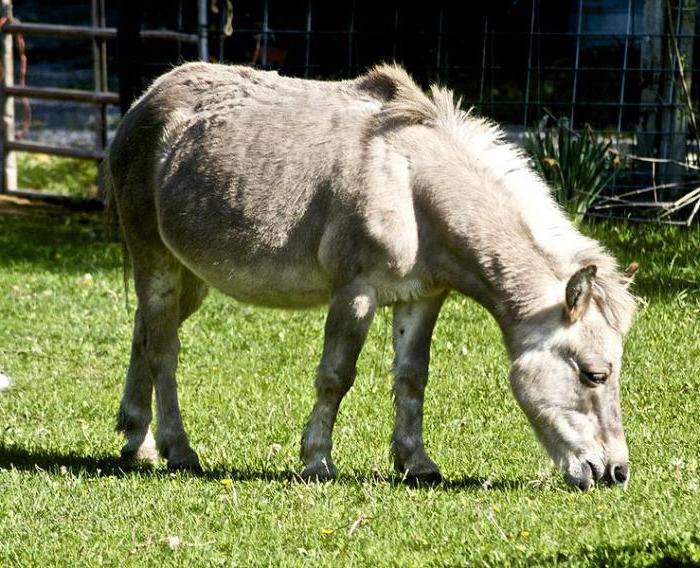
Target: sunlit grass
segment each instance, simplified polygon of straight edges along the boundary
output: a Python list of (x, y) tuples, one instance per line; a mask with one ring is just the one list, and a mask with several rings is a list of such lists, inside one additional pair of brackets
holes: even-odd
[(496, 325), (480, 307), (455, 295), (448, 302), (436, 329), (427, 402), (426, 435), (429, 452), (441, 466), (447, 482), (433, 489), (415, 489), (393, 482), (389, 451), (392, 412), (390, 394), (390, 313), (380, 311), (361, 359), (357, 383), (344, 403), (336, 430), (334, 451), (341, 479), (326, 486), (297, 482), (299, 437), (313, 398), (313, 371), (320, 354), (323, 311), (289, 313), (247, 307), (214, 293), (183, 329), (179, 382), (185, 423), (206, 471), (202, 477), (121, 471), (116, 460), (121, 443), (113, 423), (128, 358), (132, 317), (124, 307), (119, 248), (97, 225), (61, 219), (0, 219), (0, 370), (13, 378), (13, 387), (0, 393), (0, 565), (325, 565), (465, 566), (516, 564), (653, 564), (665, 559), (700, 562), (700, 327), (700, 232), (666, 228), (595, 225), (584, 229), (603, 239), (624, 264), (636, 259), (641, 265), (636, 289), (645, 303), (627, 343), (623, 382), (623, 407), (633, 470), (628, 490), (597, 489), (587, 495), (568, 489), (541, 450), (508, 389), (508, 365)]
[(97, 166), (95, 161), (42, 154), (26, 153), (16, 153), (17, 159), (17, 180), (18, 188), (25, 189), (38, 190), (77, 197), (95, 197), (97, 193)]

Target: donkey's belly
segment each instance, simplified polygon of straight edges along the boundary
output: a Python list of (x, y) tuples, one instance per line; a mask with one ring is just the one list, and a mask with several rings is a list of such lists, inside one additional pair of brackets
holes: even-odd
[(284, 266), (271, 267), (262, 265), (241, 265), (233, 266), (222, 271), (216, 271), (211, 268), (199, 269), (200, 277), (224, 293), (242, 302), (271, 307), (286, 308), (306, 308), (321, 305), (328, 302), (330, 290), (320, 273), (304, 267)]
[(314, 259), (283, 259), (271, 257), (258, 257), (248, 258), (245, 262), (214, 250), (204, 254), (201, 250), (196, 254), (188, 253), (187, 248), (174, 246), (167, 242), (168, 247), (187, 268), (209, 285), (242, 302), (271, 307), (284, 308), (306, 308), (321, 305), (329, 302), (330, 286), (323, 272)]
[(304, 212), (289, 211), (276, 193), (265, 187), (258, 187), (246, 182), (246, 191), (235, 195), (222, 188), (205, 185), (190, 187), (165, 184), (158, 193), (159, 233), (165, 244), (185, 266), (211, 286), (243, 302), (272, 307), (291, 308), (311, 307), (326, 303), (329, 297), (329, 281), (318, 259), (319, 242), (324, 229), (324, 216), (318, 213), (305, 216), (312, 218), (312, 222), (300, 220)]

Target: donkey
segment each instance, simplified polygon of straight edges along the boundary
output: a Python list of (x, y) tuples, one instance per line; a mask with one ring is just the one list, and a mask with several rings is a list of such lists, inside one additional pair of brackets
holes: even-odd
[[(411, 482), (438, 482), (441, 472), (424, 450), (422, 426), (432, 332), (447, 293), (455, 291), (475, 299), (491, 313), (500, 326), (512, 364), (510, 380), (515, 396), (547, 451), (570, 483), (586, 491), (598, 480), (625, 485), (629, 476), (628, 451), (622, 426), (619, 387), (623, 337), (631, 325), (636, 302), (628, 290), (632, 274), (617, 271), (615, 260), (596, 242), (579, 234), (554, 202), (547, 187), (515, 147), (505, 142), (499, 128), (460, 109), (449, 90), (435, 87), (426, 95), (400, 66), (383, 65), (353, 80), (334, 82), (303, 80), (240, 66), (189, 63), (158, 78), (126, 114), (109, 151), (107, 166), (108, 198), (118, 220), (131, 263), (138, 301), (129, 366), (116, 424), (127, 438), (121, 454), (125, 460), (167, 460), (169, 468), (200, 469), (181, 419), (176, 384), (179, 324), (196, 311), (211, 286), (243, 302), (292, 310), (328, 304), (323, 350), (315, 381), (316, 401), (302, 435), (301, 452), (305, 479), (328, 480), (337, 474), (331, 455), (332, 432), (341, 401), (354, 382), (358, 357), (377, 306), (393, 306), (394, 385), (395, 413), (392, 447), (395, 468)], [(155, 390), (158, 429), (154, 439), (151, 430), (151, 399)]]

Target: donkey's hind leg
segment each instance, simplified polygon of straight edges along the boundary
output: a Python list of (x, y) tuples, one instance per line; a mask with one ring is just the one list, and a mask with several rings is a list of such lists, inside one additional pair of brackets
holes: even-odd
[(127, 441), (121, 451), (122, 459), (127, 462), (150, 462), (154, 464), (158, 461), (159, 457), (150, 426), (152, 418), (151, 404), (152, 400), (153, 382), (146, 358), (146, 333), (143, 322), (141, 310), (137, 310), (135, 318), (130, 362), (122, 398), (117, 416), (117, 429), (125, 434)]
[(433, 483), (442, 480), (439, 468), (426, 454), (423, 443), (423, 415), (424, 393), (428, 378), (429, 356), (432, 333), (440, 310), (445, 298), (445, 294), (435, 297), (398, 305), (394, 307), (393, 338), (395, 356), (393, 368), (394, 378), (395, 422), (392, 440), (392, 450), (397, 471), (406, 476), (406, 481), (413, 482)]
[(372, 287), (361, 284), (352, 284), (333, 294), (326, 322), (323, 352), (322, 358), (317, 370), (316, 385), (317, 399), (304, 431), (301, 448), (301, 457), (306, 467), (302, 473), (303, 479), (323, 480), (332, 479), (337, 474), (331, 458), (332, 440), (332, 432), (341, 400), (353, 384), (356, 371), (356, 363), (364, 342), (376, 308), (376, 293)]
[[(156, 443), (159, 452), (167, 461), (170, 468), (200, 470), (198, 456), (191, 447), (183, 425), (180, 413), (175, 376), (179, 350), (178, 327), (200, 304), (206, 292), (203, 283), (175, 260), (167, 251), (163, 250), (152, 257), (150, 263), (134, 261), (135, 286), (139, 305), (140, 326), (144, 338), (141, 349), (132, 352), (131, 367), (145, 372), (140, 373), (142, 393), (141, 401), (147, 400), (148, 416), (150, 420), (150, 400), (152, 389), (155, 389), (158, 424)], [(130, 387), (128, 379), (120, 411), (120, 417), (134, 399), (132, 393), (138, 390)], [(130, 449), (131, 437), (124, 450)], [(146, 386), (147, 378), (151, 382)]]
[(157, 418), (156, 444), (160, 453), (167, 461), (170, 469), (201, 470), (197, 455), (191, 447), (182, 422), (177, 391), (176, 374), (180, 344), (178, 336), (178, 327), (198, 306), (204, 296), (191, 288), (196, 279), (182, 266), (174, 262), (163, 269), (151, 271), (136, 278), (136, 286), (140, 304), (143, 308), (147, 337), (146, 356), (153, 380), (155, 391)]

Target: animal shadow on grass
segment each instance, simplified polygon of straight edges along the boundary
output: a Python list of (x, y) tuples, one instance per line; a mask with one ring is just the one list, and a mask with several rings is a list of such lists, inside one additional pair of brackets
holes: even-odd
[[(71, 452), (61, 453), (49, 450), (31, 451), (18, 446), (0, 445), (0, 469), (12, 469), (31, 472), (44, 472), (52, 474), (69, 474), (85, 477), (123, 477), (134, 475), (161, 477), (169, 477), (175, 473), (164, 467), (137, 466), (126, 464), (120, 458), (112, 456), (88, 456)], [(274, 481), (291, 480), (298, 476), (293, 472), (289, 471), (260, 470), (262, 471), (228, 469), (219, 467), (200, 472), (181, 472), (182, 477), (188, 476), (194, 478), (219, 480), (227, 478), (243, 481), (260, 479)]]
[(540, 566), (556, 565), (582, 562), (587, 565), (595, 566), (620, 565), (651, 565), (662, 568), (683, 567), (700, 567), (700, 563), (693, 559), (692, 548), (700, 544), (700, 537), (693, 534), (684, 539), (676, 539), (666, 540), (662, 538), (655, 540), (646, 539), (642, 541), (631, 537), (631, 541), (623, 544), (602, 543), (595, 547), (586, 546), (579, 550), (574, 550), (570, 552), (560, 552), (550, 555), (534, 555), (527, 558), (528, 564)]
[[(0, 448), (0, 469), (13, 469), (21, 471), (55, 474), (69, 474), (84, 477), (123, 477), (133, 475), (144, 475), (158, 477), (169, 477), (174, 473), (165, 468), (135, 467), (125, 465), (120, 458), (109, 456), (87, 456), (71, 452), (63, 453), (47, 450), (32, 451), (18, 446), (2, 444)], [(340, 474), (334, 482), (345, 485), (360, 485), (370, 483), (398, 486), (408, 485), (415, 488), (451, 491), (497, 490), (510, 490), (526, 487), (526, 480), (506, 479), (487, 480), (469, 476), (453, 479), (447, 479), (435, 484), (407, 484), (402, 476), (395, 474), (384, 476), (376, 470), (372, 472), (352, 471)], [(189, 476), (205, 480), (262, 481), (305, 483), (296, 471), (262, 467), (258, 469), (254, 468), (238, 469), (218, 465), (197, 473), (182, 473), (181, 477)]]

